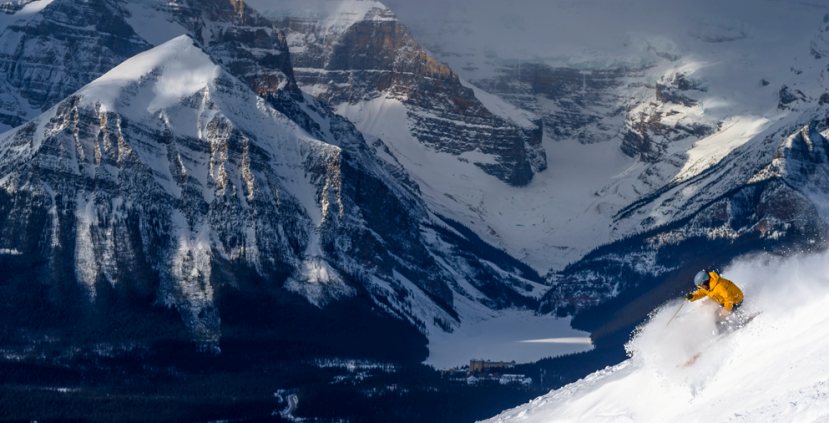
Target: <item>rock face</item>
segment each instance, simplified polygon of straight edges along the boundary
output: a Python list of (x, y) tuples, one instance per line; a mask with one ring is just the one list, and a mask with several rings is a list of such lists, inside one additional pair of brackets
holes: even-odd
[[(86, 289), (90, 301), (95, 301), (101, 285), (157, 291), (159, 303), (178, 309), (191, 331), (202, 343), (216, 343), (220, 319), (213, 307), (215, 254), (230, 262), (244, 262), (270, 276), (283, 271), (283, 261), (308, 243), (308, 216), (278, 181), (265, 141), (255, 140), (250, 122), (267, 122), (263, 113), (249, 115), (248, 127), (237, 122), (243, 117), (224, 114), (229, 96), (238, 97), (234, 106), (256, 101), (238, 83), (226, 75), (186, 38), (179, 38), (160, 48), (135, 57), (62, 102), (41, 117), (10, 134), (3, 142), (4, 193), (8, 201), (4, 215), (3, 244), (20, 246), (26, 256), (39, 256), (50, 263), (41, 270), (44, 280), (65, 285), (66, 275)], [(319, 156), (303, 155), (300, 145), (284, 146), (298, 162), (331, 161), (335, 152), (321, 148)], [(158, 91), (184, 89), (165, 96)], [(33, 216), (49, 216), (45, 223)], [(285, 134), (290, 130), (276, 126)], [(212, 249), (221, 245), (221, 253)]]
[[(365, 294), (389, 313), (409, 321), (423, 331), (452, 329), (467, 303), (481, 303), (494, 308), (532, 303), (524, 295), (533, 290), (538, 276), (507, 256), (491, 253), (487, 259), (471, 252), (469, 245), (481, 241), (431, 214), (407, 181), (380, 166), (358, 132), (323, 106), (294, 89), (288, 68), (278, 68), (282, 39), (251, 25), (203, 35), (204, 51), (185, 35), (130, 59), (28, 123), (5, 135), (0, 144), (3, 206), (0, 210), (0, 243), (36, 263), (39, 282), (58, 290), (80, 287), (75, 295), (61, 296), (56, 302), (99, 304), (116, 295), (138, 292), (138, 300), (177, 309), (191, 335), (207, 348), (217, 348), (221, 333), (221, 316), (215, 304), (217, 292), (229, 288), (249, 290), (255, 282), (272, 295), (298, 293), (320, 307), (342, 298)], [(244, 43), (260, 41), (256, 34), (269, 41), (258, 51)], [(272, 70), (244, 79), (258, 66)], [(192, 25), (205, 34), (209, 25)]]
[[(702, 205), (689, 208), (672, 223), (599, 248), (563, 271), (549, 276), (556, 286), (543, 299), (543, 309), (565, 314), (589, 310), (613, 298), (619, 297), (618, 305), (642, 296), (651, 309), (668, 296), (686, 290), (695, 269), (723, 266), (735, 257), (757, 250), (776, 252), (819, 250), (827, 246), (829, 227), (826, 222), (827, 210), (822, 199), (829, 191), (829, 142), (826, 138), (827, 132), (819, 132), (822, 123), (814, 122), (799, 129), (783, 128), (736, 150), (717, 168), (669, 188), (619, 213), (616, 219), (623, 220), (640, 211), (650, 213), (653, 205), (674, 202)], [(698, 198), (682, 198), (680, 191), (697, 192)]]
[[(625, 98), (616, 90), (625, 83), (626, 76), (632, 73), (636, 74), (638, 70), (625, 68), (596, 70), (585, 70), (563, 67), (556, 67), (535, 63), (522, 63), (503, 68), (499, 76), (478, 82), (491, 92), (497, 93), (520, 107), (533, 111), (542, 117), (546, 135), (554, 140), (575, 139), (587, 144), (605, 142), (617, 136), (618, 130), (615, 126), (620, 124), (625, 113)], [(543, 105), (548, 100), (552, 105)]]
[[(34, 276), (57, 308), (73, 304), (86, 311), (125, 297), (153, 311), (175, 309), (189, 335), (214, 349), (222, 337), (222, 292), (258, 293), (269, 299), (299, 298), (323, 309), (341, 300), (358, 299), (425, 332), (450, 329), (478, 312), (514, 306), (537, 308), (537, 296), (549, 289), (540, 308), (560, 314), (579, 313), (694, 265), (701, 257), (689, 255), (704, 240), (721, 260), (761, 248), (782, 249), (794, 245), (823, 245), (825, 229), (820, 201), (809, 194), (827, 192), (825, 139), (818, 124), (791, 127), (781, 123), (762, 137), (754, 137), (699, 173), (679, 174), (691, 144), (719, 129), (719, 123), (699, 112), (707, 85), (674, 68), (657, 79), (649, 66), (590, 70), (524, 64), (482, 84), (542, 118), (544, 123), (531, 121), (461, 81), (452, 70), (427, 53), (388, 9), (372, 0), (360, 0), (355, 14), (263, 15), (260, 2), (179, 0), (173, 1), (57, 0), (41, 3), (7, 2), (0, 30), (0, 122), (11, 130), (0, 141), (0, 266)], [(553, 141), (575, 139), (586, 145), (607, 142), (644, 164), (630, 205), (611, 209), (613, 227), (628, 227), (630, 236), (600, 248), (545, 281), (532, 270), (484, 241), (448, 216), (420, 191), (419, 180), (385, 147), (397, 141), (365, 136), (336, 110), (364, 117), (363, 108), (401, 104), (406, 121), (389, 136), (410, 137), (429, 149), (475, 165), (509, 185), (525, 185), (547, 165), (541, 142), (543, 126)], [(811, 109), (812, 95), (784, 85), (779, 91), (780, 109), (824, 119), (823, 108)], [(166, 34), (187, 34), (167, 42)]]
[[(0, 25), (0, 103), (0, 130), (22, 124), (71, 94), (76, 90), (137, 53), (151, 47), (148, 43), (136, 35), (134, 31), (125, 21), (120, 7), (116, 2), (105, 0), (94, 0), (79, 2), (53, 1), (36, 14), (20, 16), (10, 15)], [(26, 2), (13, 2), (4, 4), (16, 11)]]
[[(491, 162), (475, 162), (485, 171), (512, 185), (525, 185), (532, 179), (534, 173), (546, 169), (546, 156), (541, 144), (542, 130), (538, 122), (516, 122), (490, 111), (475, 95), (473, 89), (464, 86), (452, 70), (427, 53), (414, 39), (410, 33), (384, 5), (372, 1), (363, 13), (346, 18), (336, 15), (322, 19), (311, 16), (278, 16), (281, 12), (271, 11), (279, 27), (284, 28), (288, 38), (298, 83), (307, 91), (337, 107), (341, 105), (357, 105), (381, 98), (400, 101), (405, 105), (411, 133), (415, 138), (434, 150), (458, 156), (468, 152), (479, 152), (493, 157)], [(252, 2), (253, 6), (268, 12), (268, 3)]]
[(153, 9), (157, 14), (156, 19), (168, 18), (175, 21), (192, 37), (209, 50), (210, 54), (231, 72), (252, 87), (256, 93), (262, 96), (275, 95), (282, 91), (295, 95), (300, 94), (295, 79), (290, 56), (284, 35), (269, 21), (247, 8), (243, 2), (215, 0), (200, 2), (178, 0), (170, 2), (143, 1), (143, 7)]
[(799, 103), (808, 101), (807, 96), (801, 91), (797, 89), (793, 89), (783, 84), (778, 93), (779, 100), (778, 105), (778, 109), (783, 110), (792, 110), (796, 109)]
[(670, 72), (662, 76), (655, 84), (648, 81), (654, 65), (627, 66), (593, 69), (559, 68), (537, 63), (523, 63), (502, 68), (499, 76), (480, 81), (481, 85), (520, 106), (543, 116), (544, 126), (548, 136), (557, 141), (574, 139), (587, 144), (609, 142), (622, 136), (621, 150), (627, 155), (651, 163), (664, 159), (669, 146), (677, 141), (701, 139), (715, 132), (718, 124), (693, 111), (699, 108), (698, 97), (707, 91), (702, 84), (679, 72)]
[(655, 96), (646, 103), (641, 103), (628, 113), (621, 149), (625, 154), (653, 164), (664, 158), (670, 144), (685, 139), (701, 139), (716, 132), (718, 124), (704, 119), (676, 119), (699, 105), (699, 101), (695, 97), (707, 91), (701, 84), (690, 80), (683, 73), (676, 73), (663, 77), (655, 86)]

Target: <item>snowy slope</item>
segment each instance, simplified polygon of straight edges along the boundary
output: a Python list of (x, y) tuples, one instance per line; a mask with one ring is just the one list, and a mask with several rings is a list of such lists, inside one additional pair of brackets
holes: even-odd
[(180, 35), (159, 47), (140, 54), (117, 66), (80, 90), (77, 94), (88, 101), (96, 102), (109, 111), (117, 112), (119, 108), (115, 105), (125, 94), (125, 89), (143, 79), (148, 79), (152, 76), (157, 78), (151, 86), (139, 91), (140, 96), (130, 101), (128, 107), (135, 110), (122, 110), (123, 113), (137, 114), (143, 112), (155, 113), (163, 109), (169, 108), (189, 96), (205, 88), (219, 75), (220, 69), (186, 35)]
[[(93, 304), (110, 290), (128, 290), (137, 285), (154, 296), (157, 303), (177, 310), (195, 339), (214, 349), (222, 335), (218, 292), (264, 279), (263, 296), (297, 293), (322, 310), (333, 301), (366, 296), (389, 315), (408, 321), (424, 334), (435, 337), (452, 329), (515, 312), (526, 312), (546, 290), (540, 278), (529, 268), (433, 215), (404, 176), (382, 165), (357, 130), (310, 98), (303, 98), (303, 106), (278, 103), (296, 115), (313, 119), (313, 133), (274, 107), (234, 76), (211, 53), (227, 60), (228, 50), (211, 51), (184, 34), (125, 61), (25, 125), (0, 137), (0, 194), (3, 198), (0, 243), (4, 249), (18, 248), (28, 257), (44, 257), (44, 275), (83, 289), (84, 297), (64, 299), (69, 303)], [(527, 313), (527, 317), (566, 327), (566, 322)], [(58, 277), (68, 268), (75, 279)], [(295, 111), (307, 106), (308, 116)]]
[[(227, 75), (187, 36), (180, 36), (122, 63), (23, 127), (5, 134), (0, 141), (0, 165), (3, 192), (10, 197), (9, 222), (9, 241), (30, 238), (25, 232), (33, 209), (46, 206), (53, 217), (48, 231), (52, 240), (44, 250), (25, 252), (31, 255), (62, 256), (64, 245), (70, 245), (75, 278), (94, 302), (102, 282), (113, 286), (133, 283), (125, 274), (142, 265), (159, 273), (158, 302), (178, 310), (197, 340), (213, 344), (219, 339), (219, 321), (213, 302), (216, 287), (212, 275), (214, 260), (241, 261), (262, 272), (276, 265), (274, 251), (290, 252), (288, 246), (298, 240), (308, 251), (301, 251), (294, 279), (303, 281), (311, 277), (302, 273), (302, 260), (315, 260), (314, 244), (326, 212), (313, 178), (335, 176), (306, 169), (336, 158), (340, 149), (314, 139), (286, 118), (266, 106), (240, 82)], [(352, 291), (334, 276), (323, 281), (327, 289), (319, 295), (347, 295)], [(23, 191), (43, 201), (24, 207)], [(283, 211), (281, 222), (273, 218), (276, 204), (267, 199), (277, 199)], [(137, 228), (124, 217), (142, 216)], [(59, 233), (61, 227), (74, 227), (73, 235)], [(73, 199), (66, 205), (55, 199), (60, 197)], [(295, 226), (287, 235), (281, 225)], [(224, 224), (236, 220), (237, 224), (231, 229)]]
[[(414, 138), (433, 151), (460, 156), (508, 184), (518, 186), (527, 185), (536, 174), (546, 169), (546, 159), (541, 145), (541, 130), (528, 114), (463, 82), (454, 71), (425, 51), (405, 26), (400, 24), (391, 10), (376, 1), (329, 0), (305, 3), (283, 10), (284, 4), (265, 1), (249, 3), (284, 28), (299, 84), (303, 90), (335, 106), (357, 106), (389, 99), (390, 106), (404, 105), (408, 124), (383, 140), (389, 144), (397, 144), (405, 138)], [(421, 179), (414, 169), (408, 169), (415, 179)], [(348, 116), (363, 121), (366, 116)]]
[[(703, 202), (676, 203), (663, 210), (659, 201), (641, 215), (620, 219), (615, 213), (650, 193), (657, 192), (667, 183), (686, 180), (713, 167), (744, 143), (764, 137), (764, 131), (789, 125), (806, 125), (811, 118), (803, 111), (812, 108), (829, 88), (825, 75), (826, 4), (805, 1), (792, 8), (787, 2), (662, 2), (654, 0), (524, 1), (517, 6), (507, 2), (462, 0), (413, 2), (390, 0), (385, 2), (433, 54), (447, 63), (463, 77), (545, 118), (545, 149), (550, 169), (522, 189), (502, 189), (464, 163), (441, 162), (445, 171), (435, 171), (407, 152), (410, 144), (380, 127), (386, 117), (403, 126), (406, 122), (392, 115), (395, 104), (375, 106), (378, 111), (363, 117), (364, 112), (347, 106), (339, 110), (354, 120), (363, 131), (383, 138), (421, 185), (425, 186), (433, 205), (475, 229), (479, 235), (543, 271), (559, 269), (596, 246), (676, 220), (687, 207), (698, 208)], [(691, 86), (675, 90), (678, 98), (670, 99), (660, 87), (676, 80), (678, 75)], [(629, 132), (642, 137), (640, 145), (630, 145)], [(793, 103), (781, 104), (784, 91), (792, 93)], [(585, 141), (606, 144), (601, 147), (581, 146)], [(504, 203), (522, 205), (505, 210)], [(629, 157), (611, 152), (621, 148)], [(563, 247), (551, 255), (554, 246)], [(563, 124), (564, 134), (556, 133)]]
[(0, 3), (0, 11), (2, 11), (10, 14), (12, 16), (4, 16), (0, 15), (0, 25), (4, 26), (19, 19), (35, 14), (50, 4), (53, 0), (5, 0)]
[[(740, 422), (823, 422), (829, 420), (829, 370), (826, 358), (829, 348), (829, 252), (816, 255), (781, 259), (761, 255), (740, 260), (727, 268), (722, 274), (742, 286), (746, 295), (744, 310), (748, 314), (761, 313), (743, 329), (715, 341), (712, 331), (717, 306), (708, 301), (686, 304), (675, 320), (668, 325), (668, 321), (681, 304), (674, 300), (658, 309), (627, 345), (630, 359), (488, 420), (492, 422)], [(686, 361), (698, 352), (702, 353), (694, 364), (685, 367)]]
[(13, 14), (0, 13), (0, 103), (0, 132), (17, 126), (33, 118), (129, 57), (148, 48), (148, 44), (137, 36), (118, 13), (118, 4), (104, 0), (94, 0), (87, 2), (72, 2), (57, 0), (39, 0), (8, 3), (5, 5), (18, 5), (7, 11)]
[(598, 145), (582, 145), (576, 142), (553, 143), (548, 140), (544, 143), (550, 165), (549, 169), (536, 175), (526, 187), (516, 189), (487, 174), (471, 162), (486, 157), (470, 152), (455, 156), (434, 151), (399, 129), (414, 125), (407, 117), (405, 106), (395, 99), (380, 98), (369, 102), (338, 107), (337, 112), (353, 121), (362, 132), (378, 137), (393, 156), (416, 179), (425, 198), (439, 213), (450, 216), (473, 229), (486, 240), (500, 246), (543, 273), (551, 267), (560, 267), (578, 258), (586, 251), (607, 240), (613, 214), (627, 204), (624, 200), (608, 197), (601, 198), (594, 195), (610, 181), (626, 177), (626, 172), (634, 163), (617, 150)]
[[(636, 316), (631, 322), (643, 319), (652, 308), (675, 293), (681, 283), (700, 266), (724, 266), (735, 258), (750, 252), (764, 251), (785, 254), (821, 251), (827, 247), (827, 211), (825, 198), (829, 190), (829, 177), (826, 166), (829, 154), (825, 121), (826, 111), (811, 110), (803, 117), (810, 119), (801, 125), (783, 121), (756, 135), (722, 159), (717, 165), (692, 178), (671, 182), (614, 215), (614, 226), (638, 220), (655, 225), (655, 229), (602, 246), (560, 272), (549, 275), (555, 288), (549, 291), (543, 305), (545, 309), (569, 312), (584, 310), (618, 296), (630, 302)], [(613, 313), (597, 316), (593, 310), (594, 318), (614, 320)]]

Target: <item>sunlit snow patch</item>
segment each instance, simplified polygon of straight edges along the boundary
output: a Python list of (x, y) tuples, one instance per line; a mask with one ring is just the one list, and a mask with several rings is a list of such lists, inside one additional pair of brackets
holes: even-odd
[[(724, 271), (724, 275), (741, 285), (746, 295), (743, 311), (748, 314), (761, 313), (745, 327), (722, 337), (715, 335), (715, 315), (719, 307), (705, 300), (684, 305), (674, 321), (669, 321), (682, 303), (673, 301), (658, 309), (627, 345), (631, 358), (614, 367), (608, 368), (495, 417), (492, 422), (721, 422), (824, 422), (829, 420), (829, 311), (829, 253), (783, 260), (764, 256), (739, 262)], [(688, 365), (689, 359), (697, 354), (698, 358)]]
[(352, 296), (356, 293), (354, 289), (345, 283), (339, 273), (320, 257), (312, 257), (305, 260), (300, 268), (285, 284), (286, 289), (304, 296), (314, 305), (321, 307), (336, 299)]
[(146, 111), (153, 113), (176, 104), (182, 99), (203, 89), (218, 76), (219, 68), (188, 36), (182, 35), (152, 49), (137, 55), (111, 70), (83, 88), (81, 92), (85, 97), (101, 104), (108, 111), (117, 111), (116, 102), (123, 99), (122, 91), (127, 90), (134, 84), (152, 84), (152, 91), (147, 90), (139, 91), (139, 95), (130, 100), (130, 106), (136, 108), (137, 112)]

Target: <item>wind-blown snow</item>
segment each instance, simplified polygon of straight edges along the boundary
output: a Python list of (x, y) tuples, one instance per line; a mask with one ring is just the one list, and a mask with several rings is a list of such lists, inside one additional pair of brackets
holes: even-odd
[(219, 69), (204, 52), (194, 45), (193, 40), (186, 35), (182, 35), (148, 51), (131, 58), (83, 88), (79, 93), (101, 104), (109, 111), (116, 111), (115, 101), (121, 96), (121, 91), (152, 72), (158, 73), (151, 91), (152, 97), (138, 99), (134, 107), (146, 107), (146, 110), (152, 113), (175, 104), (183, 98), (191, 95), (202, 89), (218, 75)]
[[(718, 340), (714, 340), (714, 315), (719, 308), (707, 300), (686, 304), (672, 323), (667, 323), (681, 303), (673, 301), (660, 308), (627, 345), (631, 358), (616, 366), (603, 370), (489, 420), (493, 422), (672, 422), (829, 422), (829, 257), (829, 253), (784, 259), (761, 256), (737, 262), (724, 271), (724, 275), (743, 287), (746, 297), (743, 309), (748, 314), (761, 313), (745, 327)], [(691, 366), (684, 366), (688, 359), (700, 351), (699, 359)]]

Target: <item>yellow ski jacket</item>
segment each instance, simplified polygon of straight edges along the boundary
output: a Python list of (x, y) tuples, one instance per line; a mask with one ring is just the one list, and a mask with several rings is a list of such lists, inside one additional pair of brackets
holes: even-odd
[(708, 282), (708, 289), (701, 287), (695, 292), (691, 294), (690, 301), (696, 301), (707, 296), (718, 303), (723, 307), (730, 312), (735, 305), (739, 305), (743, 300), (743, 293), (734, 283), (727, 279), (723, 278), (715, 272), (708, 272), (710, 278)]

